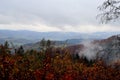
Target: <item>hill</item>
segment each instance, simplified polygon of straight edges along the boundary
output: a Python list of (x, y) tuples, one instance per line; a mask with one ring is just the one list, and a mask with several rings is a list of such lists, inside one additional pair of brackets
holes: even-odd
[[(92, 34), (73, 32), (38, 32), (32, 31), (20, 30), (16, 31), (10, 30), (0, 30), (0, 44), (3, 44), (6, 40), (15, 43), (13, 44), (21, 45), (30, 43), (34, 43), (39, 41), (43, 38), (52, 40), (63, 41), (68, 39), (69, 42), (67, 43), (72, 43), (72, 41), (74, 45), (75, 42), (78, 43), (80, 39), (92, 39), (92, 40), (96, 39), (100, 40), (98, 39), (104, 39), (111, 36), (112, 35), (114, 35), (120, 33), (120, 32), (113, 32), (109, 33), (105, 32), (97, 33), (90, 33)], [(76, 40), (76, 41), (74, 40), (75, 38)]]
[(101, 60), (101, 59), (105, 61), (105, 62), (109, 64), (110, 62), (110, 64), (113, 63), (120, 62), (120, 35), (115, 35), (106, 39), (100, 40), (95, 40), (91, 42), (84, 42), (83, 45), (84, 46), (82, 50), (80, 50), (78, 54), (79, 54), (80, 57), (84, 56), (88, 58), (88, 60), (95, 60), (93, 59)]

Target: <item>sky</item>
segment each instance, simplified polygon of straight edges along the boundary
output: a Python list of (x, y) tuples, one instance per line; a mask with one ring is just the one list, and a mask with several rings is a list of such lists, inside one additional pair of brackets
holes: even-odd
[(120, 32), (120, 26), (119, 22), (113, 22), (106, 24), (102, 24), (101, 25), (100, 20), (96, 19), (96, 16), (101, 12), (96, 8), (100, 5), (101, 5), (104, 0), (0, 0), (0, 29), (19, 30), (26, 30), (42, 32), (58, 31), (63, 32), (77, 32), (84, 33), (103, 32)]

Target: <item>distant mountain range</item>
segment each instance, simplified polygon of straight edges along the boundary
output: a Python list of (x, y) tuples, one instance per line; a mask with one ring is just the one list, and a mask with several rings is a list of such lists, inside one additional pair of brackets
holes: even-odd
[[(85, 41), (82, 39), (70, 39), (63, 41), (51, 41), (57, 44), (53, 45), (58, 47), (60, 47), (58, 46), (63, 47), (63, 45), (65, 49), (75, 56), (77, 53), (80, 57), (83, 56), (87, 57), (88, 60), (92, 60), (96, 59), (101, 60), (101, 59), (107, 63), (107, 64), (111, 64), (116, 62), (120, 62), (120, 34), (116, 35), (115, 35), (108, 38), (99, 40)], [(40, 50), (40, 42), (35, 43), (27, 44), (23, 46), (25, 50), (31, 49)], [(65, 45), (67, 46), (64, 46)]]
[(21, 30), (16, 31), (10, 30), (0, 30), (0, 42), (1, 44), (5, 42), (6, 41), (12, 42), (13, 43), (17, 45), (21, 45), (30, 43), (34, 43), (39, 41), (43, 38), (53, 40), (63, 41), (68, 40), (68, 43), (72, 44), (77, 43), (78, 43), (80, 39), (80, 42), (82, 38), (82, 40), (87, 39), (94, 39), (92, 40), (97, 39), (103, 39), (108, 37), (112, 35), (114, 35), (120, 33), (120, 32), (113, 32), (107, 33), (109, 32), (94, 33), (89, 34), (85, 33), (71, 32), (37, 32), (33, 31)]
[[(51, 46), (52, 45), (55, 47), (61, 47), (65, 46), (63, 47), (70, 46), (80, 44), (82, 44), (80, 43), (84, 40), (82, 39), (66, 39), (68, 40), (59, 41), (55, 40), (57, 41), (52, 40), (51, 42)], [(40, 47), (39, 49), (40, 45), (40, 41), (35, 43), (30, 43), (23, 45), (24, 49), (27, 50), (32, 50), (30, 49), (38, 50), (39, 52)]]
[[(65, 48), (73, 54), (79, 54), (79, 56), (83, 55), (87, 57), (89, 59), (96, 58), (105, 60), (106, 62), (113, 63), (119, 61), (120, 61), (120, 32), (105, 32), (95, 33), (87, 34), (83, 33), (69, 32), (41, 32), (27, 31), (23, 30), (19, 31), (5, 30), (0, 30), (0, 44), (2, 44), (6, 41), (10, 42), (8, 43), (13, 43), (15, 45), (23, 45), (23, 47), (25, 50), (32, 49), (39, 50), (40, 44), (40, 40), (44, 38), (47, 40), (50, 39), (54, 44), (55, 42), (54, 46), (59, 47), (60, 45), (60, 47), (65, 45)], [(87, 41), (87, 40), (91, 42), (90, 43), (88, 42)], [(113, 36), (114, 35), (116, 36)]]

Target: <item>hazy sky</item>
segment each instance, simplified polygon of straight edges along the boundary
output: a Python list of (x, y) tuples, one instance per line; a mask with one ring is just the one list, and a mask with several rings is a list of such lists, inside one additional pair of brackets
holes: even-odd
[(99, 12), (97, 9), (97, 7), (105, 0), (0, 0), (0, 29), (20, 30), (25, 30), (40, 31), (44, 32), (45, 31), (53, 31), (76, 32), (110, 32), (115, 31), (119, 32), (120, 31), (119, 22), (116, 22), (108, 24), (101, 24), (99, 23), (100, 21), (96, 19), (96, 15), (100, 13)]

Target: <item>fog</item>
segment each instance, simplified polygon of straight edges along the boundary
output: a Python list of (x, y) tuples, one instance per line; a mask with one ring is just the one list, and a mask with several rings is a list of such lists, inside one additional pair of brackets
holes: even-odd
[(92, 41), (88, 40), (86, 40), (81, 43), (84, 45), (84, 48), (81, 52), (80, 50), (79, 56), (81, 57), (85, 57), (89, 60), (91, 60), (96, 59), (98, 52), (103, 49), (99, 44), (93, 44)]

